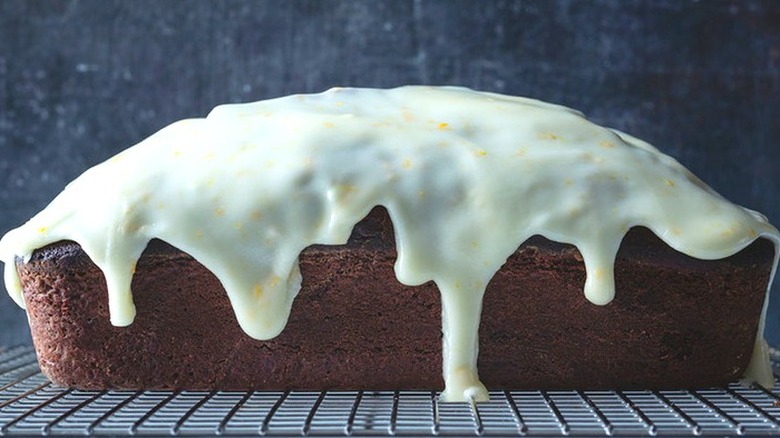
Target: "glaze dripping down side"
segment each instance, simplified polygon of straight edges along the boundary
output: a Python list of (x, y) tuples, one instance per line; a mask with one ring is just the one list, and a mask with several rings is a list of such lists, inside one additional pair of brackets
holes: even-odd
[[(638, 139), (594, 124), (575, 111), (537, 101), (458, 88), (404, 87), (390, 90), (334, 89), (318, 95), (299, 95), (248, 104), (219, 106), (206, 118), (180, 121), (79, 176), (44, 210), (0, 241), (0, 257), (5, 263), (5, 282), (13, 298), (23, 306), (14, 257), (29, 257), (35, 249), (60, 240), (76, 240), (106, 276), (112, 324), (123, 326), (132, 323), (135, 313), (130, 286), (136, 263), (150, 239), (159, 238), (190, 254), (215, 274), (226, 290), (241, 328), (254, 339), (271, 339), (283, 330), (301, 281), (297, 260), (301, 250), (313, 244), (345, 244), (354, 225), (376, 206), (385, 206), (393, 222), (398, 255), (394, 270), (400, 282), (411, 286), (433, 280), (441, 291), (445, 389), (443, 400), (488, 399), (477, 370), (478, 335), (482, 298), (487, 283), (522, 242), (536, 234), (578, 247), (586, 267), (585, 297), (602, 306), (615, 297), (613, 263), (622, 238), (631, 227), (644, 225), (679, 252), (703, 259), (725, 258), (762, 236), (779, 245), (778, 231), (761, 215), (727, 202), (673, 159)], [(759, 335), (747, 378), (772, 386), (768, 359), (762, 356), (763, 338)]]

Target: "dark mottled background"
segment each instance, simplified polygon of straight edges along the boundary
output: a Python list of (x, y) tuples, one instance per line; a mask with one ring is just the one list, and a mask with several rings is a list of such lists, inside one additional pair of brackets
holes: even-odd
[[(57, 2), (0, 0), (0, 233), (25, 221), (84, 169), (133, 144), (176, 119), (205, 115), (215, 104), (254, 100), (297, 92), (316, 92), (336, 85), (388, 87), (403, 84), (454, 84), (533, 97), (579, 108), (596, 121), (647, 139), (685, 164), (726, 197), (764, 213), (780, 224), (780, 1), (427, 1), (259, 1), (255, 2), (61, 1)], [(0, 345), (30, 342), (23, 312), (8, 299), (0, 295)], [(770, 342), (780, 345), (780, 292), (776, 286), (767, 326)]]

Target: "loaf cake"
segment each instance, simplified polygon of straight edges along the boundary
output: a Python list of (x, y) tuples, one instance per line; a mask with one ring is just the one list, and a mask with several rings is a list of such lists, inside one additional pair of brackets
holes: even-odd
[(344, 89), (216, 108), (207, 118), (180, 121), (78, 177), (44, 210), (0, 241), (6, 284), (13, 299), (26, 307), (41, 368), (57, 384), (82, 388), (275, 389), (442, 389), (442, 400), (486, 399), (489, 388), (670, 388), (719, 385), (740, 377), (771, 387), (773, 382), (762, 334), (767, 292), (777, 261), (778, 231), (761, 215), (728, 202), (675, 161), (639, 139), (593, 124), (576, 111), (537, 101), (458, 88), (404, 87), (390, 90)]

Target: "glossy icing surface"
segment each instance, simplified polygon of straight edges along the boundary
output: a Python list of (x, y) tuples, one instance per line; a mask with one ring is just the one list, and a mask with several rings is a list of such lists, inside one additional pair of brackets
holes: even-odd
[[(674, 160), (641, 140), (591, 123), (577, 111), (533, 100), (456, 88), (404, 87), (390, 90), (334, 89), (315, 95), (298, 95), (258, 102), (216, 107), (207, 118), (178, 121), (80, 176), (35, 217), (0, 240), (0, 258), (5, 264), (5, 282), (12, 297), (23, 306), (14, 257), (29, 258), (35, 249), (64, 239), (76, 241), (106, 275), (112, 324), (123, 326), (132, 323), (135, 313), (130, 286), (136, 262), (150, 239), (159, 238), (189, 253), (216, 275), (226, 290), (242, 329), (255, 339), (271, 339), (283, 330), (301, 282), (297, 256), (309, 244), (345, 244), (353, 226), (378, 204), (386, 207), (394, 224), (398, 257), (395, 268), (398, 281), (413, 286), (433, 279), (442, 294), (444, 400), (487, 399), (487, 392), (477, 376), (478, 330), (483, 292), (489, 280), (521, 243), (534, 234), (576, 245), (586, 266), (585, 296), (594, 304), (605, 305), (614, 297), (613, 261), (623, 236), (632, 226), (645, 225), (676, 250), (701, 259), (718, 259), (734, 254), (761, 236), (780, 242), (778, 231), (761, 215), (726, 201)], [(772, 378), (762, 336), (758, 336), (747, 378), (771, 386)]]

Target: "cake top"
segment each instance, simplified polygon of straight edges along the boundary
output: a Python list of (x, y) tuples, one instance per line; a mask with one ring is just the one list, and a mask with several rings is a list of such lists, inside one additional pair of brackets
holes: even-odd
[[(204, 119), (185, 120), (172, 124), (137, 145), (86, 171), (25, 225), (8, 233), (0, 242), (0, 258), (5, 264), (5, 280), (11, 296), (23, 306), (14, 257), (29, 258), (35, 249), (60, 240), (76, 240), (106, 276), (112, 324), (130, 325), (135, 315), (130, 286), (136, 262), (151, 238), (159, 238), (187, 252), (215, 274), (226, 290), (243, 331), (257, 339), (271, 339), (283, 329), (301, 282), (297, 261), (299, 253), (310, 244), (345, 244), (353, 226), (376, 205), (386, 206), (394, 225), (398, 254), (395, 269), (399, 281), (412, 286), (433, 280), (442, 293), (444, 344), (445, 401), (488, 397), (476, 374), (477, 338), (482, 295), (489, 280), (524, 240), (536, 234), (578, 247), (586, 267), (585, 296), (596, 305), (608, 304), (615, 294), (613, 263), (623, 236), (632, 226), (646, 226), (672, 247), (695, 258), (712, 259), (733, 255), (760, 236), (779, 242), (778, 232), (762, 215), (727, 202), (677, 162), (643, 141), (589, 122), (582, 114), (566, 108), (529, 99), (448, 87), (404, 87), (393, 89), (333, 89), (317, 95), (296, 95), (253, 103), (218, 106)], [(766, 365), (754, 379), (772, 378)]]

